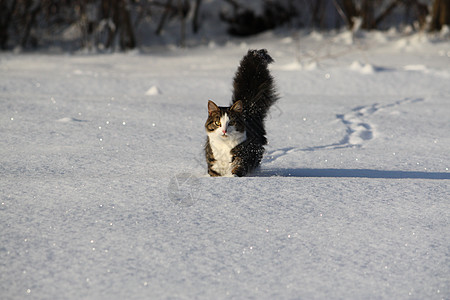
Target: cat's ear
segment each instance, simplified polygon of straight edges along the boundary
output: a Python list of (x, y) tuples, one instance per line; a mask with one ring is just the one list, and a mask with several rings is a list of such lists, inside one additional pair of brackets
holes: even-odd
[(240, 113), (242, 113), (243, 109), (243, 105), (241, 100), (239, 100), (235, 102), (230, 109), (230, 110)]
[(220, 110), (219, 108), (213, 101), (209, 100), (208, 103), (208, 112), (210, 116), (214, 111), (218, 111)]

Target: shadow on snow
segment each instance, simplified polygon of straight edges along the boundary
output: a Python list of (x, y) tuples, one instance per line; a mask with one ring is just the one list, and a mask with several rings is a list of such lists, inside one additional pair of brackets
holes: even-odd
[(270, 177), (274, 176), (285, 177), (312, 177), (335, 178), (366, 178), (389, 179), (450, 179), (450, 173), (440, 172), (403, 171), (380, 170), (364, 169), (304, 169), (300, 168), (284, 169), (279, 168), (275, 169), (260, 169), (253, 174), (254, 177)]

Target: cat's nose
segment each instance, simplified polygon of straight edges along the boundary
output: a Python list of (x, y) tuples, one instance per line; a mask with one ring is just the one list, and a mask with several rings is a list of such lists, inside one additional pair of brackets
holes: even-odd
[(224, 129), (222, 130), (223, 134), (226, 134), (228, 132)]

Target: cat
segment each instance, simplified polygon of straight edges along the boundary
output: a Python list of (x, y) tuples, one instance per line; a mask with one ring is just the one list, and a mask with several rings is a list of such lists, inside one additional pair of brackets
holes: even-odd
[(274, 85), (274, 80), (267, 66), (274, 61), (265, 49), (259, 50), (250, 50), (242, 59), (233, 80), (233, 93), (230, 107), (219, 107), (212, 101), (208, 100), (208, 117), (205, 125), (207, 136), (205, 147), (205, 154), (209, 176), (243, 177), (260, 165), (264, 151), (264, 147), (267, 143), (264, 121), (269, 109), (279, 98)]

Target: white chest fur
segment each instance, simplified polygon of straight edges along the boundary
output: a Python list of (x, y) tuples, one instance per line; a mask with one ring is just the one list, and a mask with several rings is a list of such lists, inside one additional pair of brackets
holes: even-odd
[[(243, 142), (246, 138), (245, 132), (241, 132), (235, 131), (231, 125), (228, 129), (228, 133), (226, 137), (225, 137), (218, 133), (223, 129), (220, 128), (214, 132), (208, 134), (209, 138), (209, 142), (214, 156), (215, 161), (212, 167), (213, 170), (217, 172), (222, 176), (233, 176), (232, 172), (232, 156), (230, 152), (234, 147)], [(226, 125), (226, 122), (222, 123)]]

